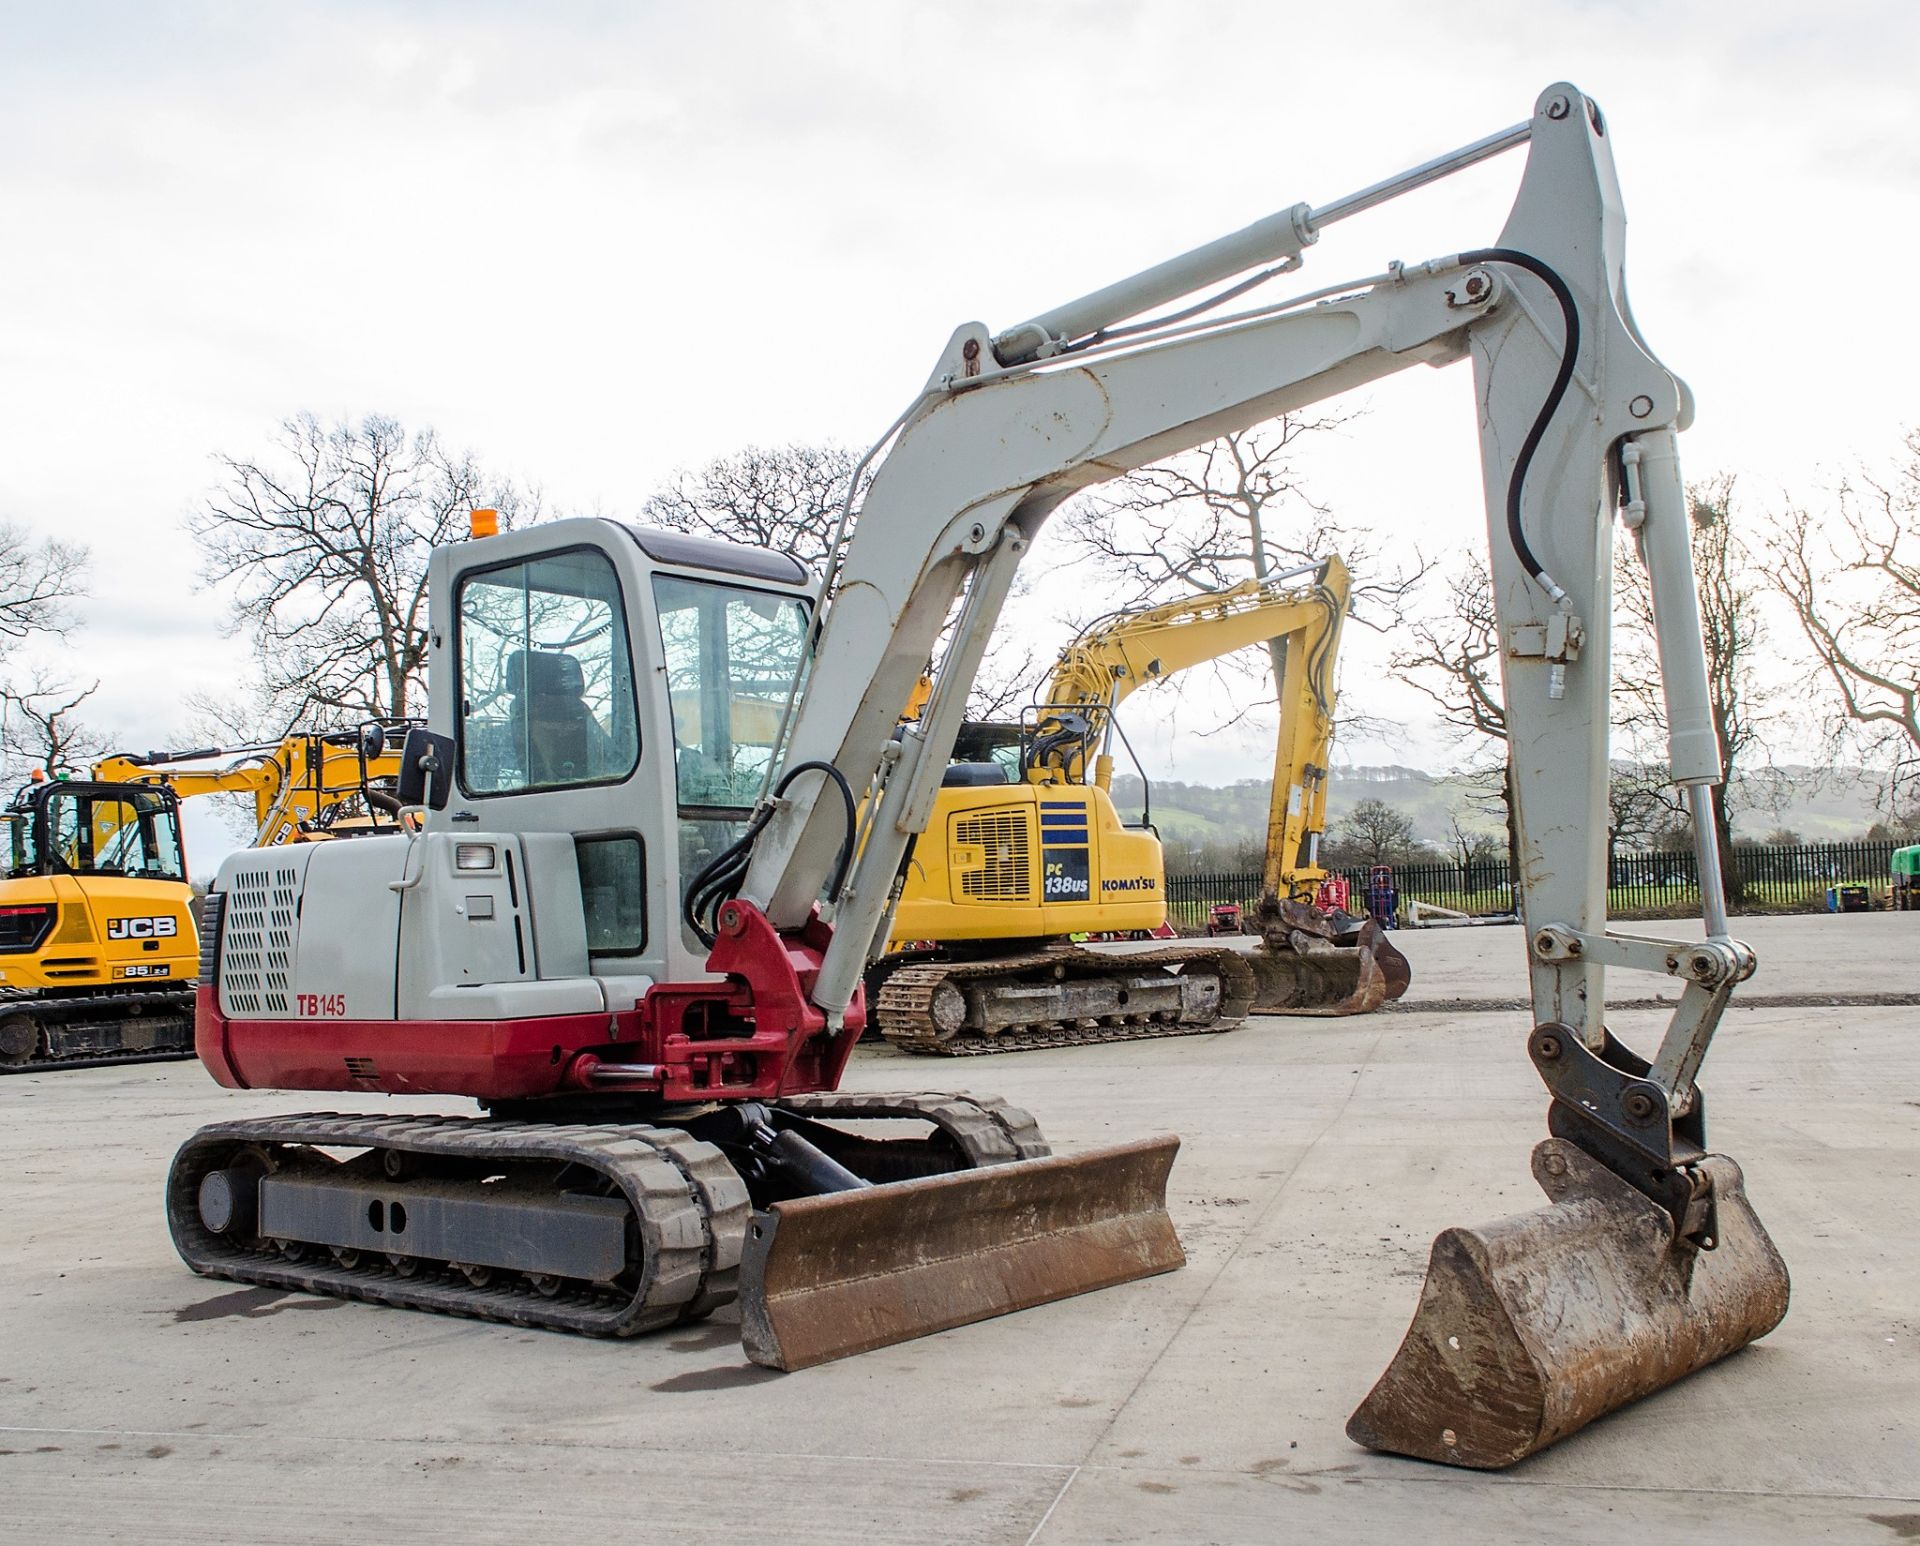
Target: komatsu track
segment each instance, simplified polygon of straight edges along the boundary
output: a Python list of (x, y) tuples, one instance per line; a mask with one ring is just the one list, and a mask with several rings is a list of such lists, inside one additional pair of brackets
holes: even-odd
[[(200, 1130), (177, 1152), (167, 1184), (168, 1223), (181, 1258), (197, 1273), (236, 1281), (596, 1336), (627, 1337), (704, 1316), (733, 1300), (752, 1206), (747, 1183), (719, 1148), (673, 1126), (570, 1124), (445, 1117), (399, 1119), (322, 1113), (219, 1123)], [(841, 1162), (881, 1183), (1045, 1157), (1050, 1151), (1029, 1114), (990, 1097), (850, 1093), (792, 1097), (777, 1103)], [(915, 1122), (932, 1128), (925, 1136), (893, 1138), (828, 1126), (830, 1119)]]
[(927, 962), (899, 966), (883, 979), (876, 1000), (876, 1019), (885, 1039), (905, 1051), (946, 1056), (978, 1055), (1038, 1048), (1220, 1032), (1239, 1027), (1252, 1006), (1257, 985), (1246, 958), (1231, 948), (1183, 945), (1127, 954), (1101, 952), (1070, 944), (1057, 944), (1026, 953), (967, 961)]
[(186, 1058), (193, 1056), (194, 990), (187, 988), (111, 993), (75, 993), (69, 996), (35, 993), (0, 993), (0, 1075), (60, 1069), (73, 1069)]

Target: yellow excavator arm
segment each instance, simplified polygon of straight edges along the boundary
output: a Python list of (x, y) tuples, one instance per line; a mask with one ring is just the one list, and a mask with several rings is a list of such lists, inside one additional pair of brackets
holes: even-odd
[[(1270, 641), (1278, 645), (1280, 724), (1277, 738), (1265, 860), (1265, 888), (1283, 897), (1308, 889), (1325, 875), (1317, 853), (1324, 828), (1329, 755), (1334, 728), (1335, 667), (1340, 630), (1348, 608), (1352, 577), (1342, 559), (1331, 555), (1317, 564), (1145, 609), (1112, 615), (1090, 626), (1060, 654), (1043, 701), (1040, 741), (1055, 746), (1053, 755), (1038, 759), (1030, 776), (1044, 782), (1079, 781), (1086, 744), (1128, 696), (1142, 686), (1249, 646)], [(1093, 783), (1110, 789), (1113, 758), (1104, 749), (1095, 757)]]
[(400, 769), (400, 738), (392, 734), (394, 726), (374, 726), (374, 736), (364, 731), (291, 733), (276, 743), (138, 755), (115, 753), (95, 764), (91, 776), (102, 783), (165, 785), (181, 799), (232, 792), (252, 797), (256, 830), (249, 846), (265, 848), (312, 837), (314, 825), (349, 799), (366, 793), (371, 783), (395, 779)]

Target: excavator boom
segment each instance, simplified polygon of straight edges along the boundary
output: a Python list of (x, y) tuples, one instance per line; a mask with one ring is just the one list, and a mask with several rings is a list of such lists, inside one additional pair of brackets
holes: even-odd
[(418, 720), (377, 720), (350, 731), (292, 731), (278, 741), (241, 746), (115, 754), (94, 765), (95, 780), (166, 787), (181, 799), (230, 793), (252, 799), (255, 830), (250, 847), (270, 847), (327, 834), (344, 807), (356, 800), (366, 803), (365, 830), (377, 830), (393, 803), (380, 792), (396, 778), (400, 767), (400, 742)]

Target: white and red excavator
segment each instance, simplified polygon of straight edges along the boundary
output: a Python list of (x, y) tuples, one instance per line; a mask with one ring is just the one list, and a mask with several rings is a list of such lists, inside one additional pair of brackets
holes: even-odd
[[(1767, 1333), (1786, 1311), (1787, 1277), (1729, 1159), (1707, 1151), (1699, 1070), (1718, 1019), (1755, 956), (1728, 934), (1708, 790), (1719, 778), (1676, 446), (1691, 400), (1642, 339), (1625, 300), (1622, 214), (1606, 120), (1591, 99), (1555, 84), (1528, 121), (1330, 205), (1301, 205), (1005, 331), (961, 325), (886, 438), (852, 532), (819, 581), (791, 557), (593, 519), (563, 520), (441, 549), (432, 559), (431, 728), (409, 737), (401, 798), (425, 809), (418, 832), (233, 855), (204, 910), (196, 1044), (225, 1086), (475, 1098), (482, 1118), (327, 1115), (230, 1119), (200, 1130), (175, 1157), (167, 1203), (176, 1245), (193, 1270), (235, 1280), (615, 1336), (702, 1316), (737, 1295), (750, 1357), (787, 1369), (1176, 1267), (1183, 1259), (1163, 1202), (1173, 1138), (1052, 1157), (1029, 1116), (985, 1097), (835, 1093), (864, 1021), (861, 984), (946, 771), (970, 684), (1017, 567), (1049, 513), (1084, 487), (1410, 367), (1472, 361), (1504, 672), (1535, 1026), (1527, 1047), (1551, 1098), (1533, 1168), (1550, 1205), (1496, 1225), (1441, 1235), (1406, 1343), (1348, 1427), (1362, 1444), (1462, 1466), (1503, 1466)], [(1608, 928), (1605, 860), (1611, 558), (1618, 520), (1651, 574), (1675, 782), (1688, 792), (1701, 867), (1705, 939), (1685, 946)], [(1498, 241), (1233, 311), (1252, 281), (1292, 270), (1328, 224), (1523, 144), (1527, 168)], [(1602, 986), (1608, 967), (1674, 978), (1683, 988), (1670, 1027), (1644, 1055), (1609, 1034)], [(896, 738), (896, 718), (952, 618), (924, 715)]]

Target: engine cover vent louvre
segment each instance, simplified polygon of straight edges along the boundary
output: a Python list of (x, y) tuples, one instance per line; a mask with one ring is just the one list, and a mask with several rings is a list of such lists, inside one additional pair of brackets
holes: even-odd
[(1032, 901), (1030, 817), (1025, 810), (1016, 810), (955, 819), (952, 832), (956, 846), (979, 847), (984, 857), (979, 868), (962, 872), (959, 877), (961, 895), (968, 900), (1000, 902), (1028, 902)]
[(293, 938), (297, 914), (297, 870), (284, 867), (236, 870), (229, 890), (221, 946), (221, 979), (226, 1001), (235, 1015), (289, 1015), (293, 1006), (290, 989)]

